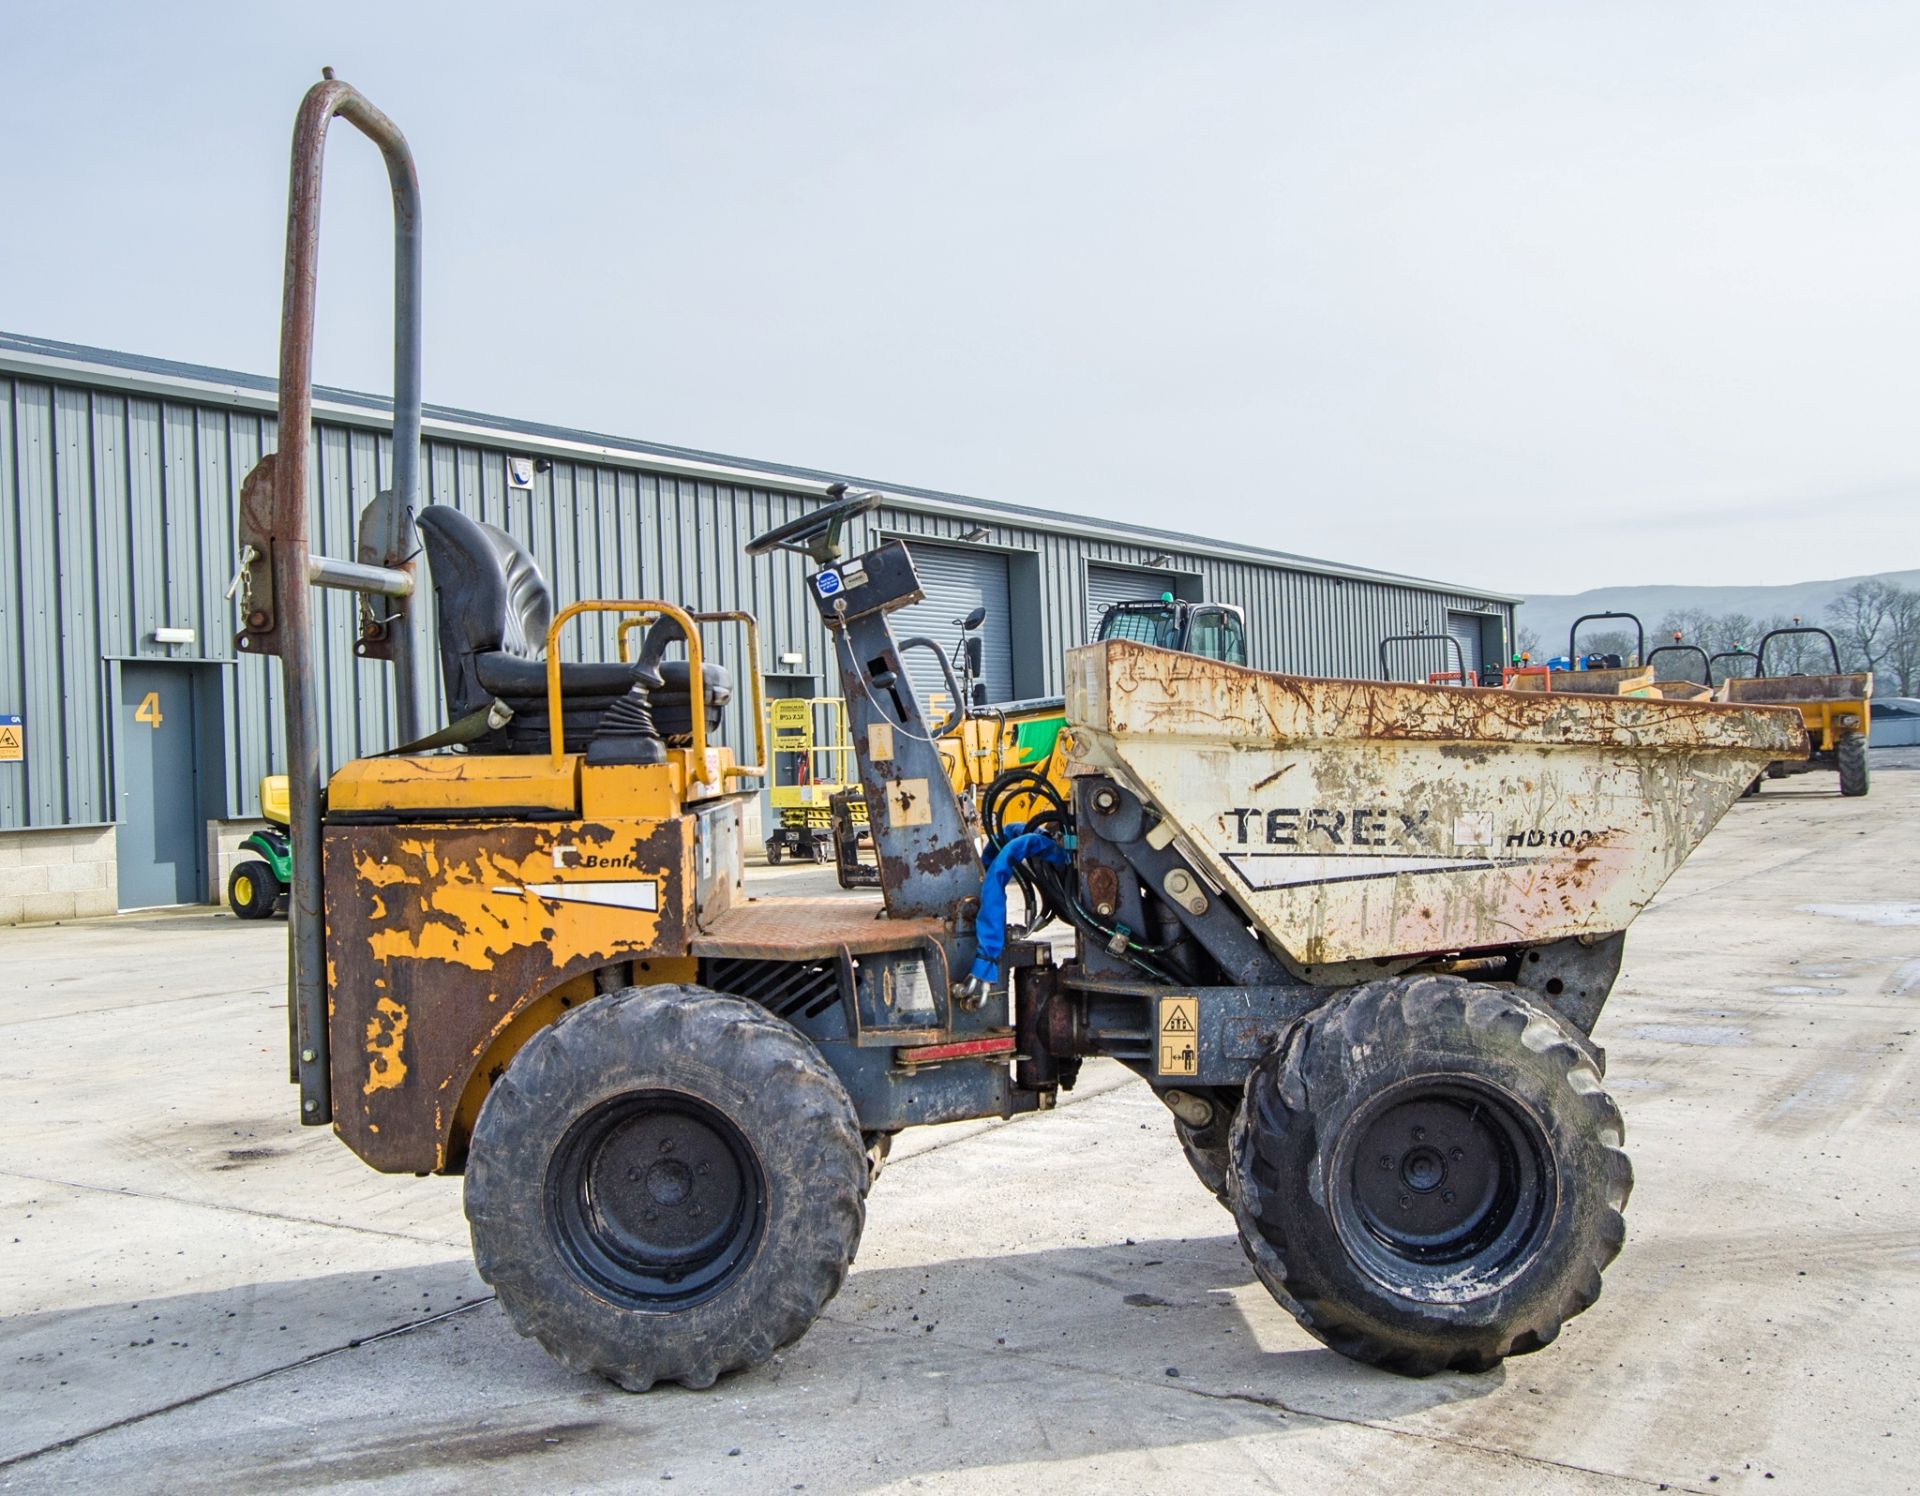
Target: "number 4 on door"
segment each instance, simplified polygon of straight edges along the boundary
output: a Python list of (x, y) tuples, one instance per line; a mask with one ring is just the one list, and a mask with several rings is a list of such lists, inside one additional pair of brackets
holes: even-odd
[(158, 730), (164, 720), (161, 712), (158, 692), (148, 692), (135, 710), (134, 720)]

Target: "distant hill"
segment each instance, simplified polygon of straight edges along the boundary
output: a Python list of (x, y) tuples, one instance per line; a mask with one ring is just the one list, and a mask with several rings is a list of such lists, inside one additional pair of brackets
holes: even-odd
[[(1772, 586), (1687, 587), (1678, 585), (1602, 587), (1571, 595), (1538, 595), (1528, 597), (1516, 620), (1518, 628), (1534, 630), (1549, 654), (1565, 651), (1570, 624), (1582, 614), (1606, 611), (1625, 611), (1637, 614), (1651, 636), (1665, 614), (1694, 607), (1715, 614), (1743, 613), (1755, 619), (1800, 616), (1805, 622), (1825, 624), (1827, 602), (1856, 582), (1868, 579), (1864, 576)], [(1920, 588), (1920, 569), (1869, 574), (1905, 588)], [(1596, 633), (1614, 625), (1598, 624), (1590, 626)]]

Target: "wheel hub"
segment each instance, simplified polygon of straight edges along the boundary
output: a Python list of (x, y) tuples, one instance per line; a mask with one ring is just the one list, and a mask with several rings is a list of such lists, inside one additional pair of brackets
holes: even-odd
[(1529, 1110), (1514, 1097), (1479, 1080), (1449, 1077), (1410, 1080), (1383, 1093), (1346, 1123), (1336, 1173), (1336, 1219), (1344, 1239), (1370, 1272), (1398, 1291), (1457, 1291), (1477, 1282), (1482, 1289), (1513, 1275), (1538, 1242), (1550, 1212), (1552, 1182), (1543, 1133)]
[(1445, 1177), (1445, 1161), (1438, 1152), (1430, 1148), (1421, 1147), (1410, 1151), (1401, 1161), (1401, 1178), (1410, 1190), (1424, 1194), (1438, 1187)]
[(549, 1199), (559, 1237), (578, 1271), (611, 1297), (637, 1308), (681, 1307), (717, 1293), (751, 1259), (762, 1229), (764, 1188), (757, 1160), (741, 1131), (719, 1111), (692, 1098), (668, 1093), (645, 1093), (610, 1101), (579, 1119), (555, 1154), (549, 1172)]

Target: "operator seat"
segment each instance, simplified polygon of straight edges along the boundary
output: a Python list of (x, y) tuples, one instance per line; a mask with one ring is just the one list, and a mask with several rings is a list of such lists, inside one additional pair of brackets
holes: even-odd
[[(545, 752), (549, 745), (545, 641), (553, 610), (550, 588), (529, 551), (508, 534), (446, 505), (431, 505), (416, 517), (431, 571), (439, 625), (439, 646), (450, 720), (457, 721), (501, 701), (513, 712), (504, 728), (490, 728), (475, 746), (494, 752)], [(560, 667), (563, 724), (568, 745), (609, 761), (635, 761), (631, 751), (599, 753), (589, 743), (598, 734), (604, 739), (684, 743), (691, 738), (690, 669), (686, 660), (663, 661), (658, 657), (669, 641), (656, 624), (638, 661), (565, 663)], [(731, 677), (723, 666), (708, 663), (703, 670), (708, 731), (715, 731), (731, 694)], [(655, 760), (659, 753), (640, 746), (640, 762)]]

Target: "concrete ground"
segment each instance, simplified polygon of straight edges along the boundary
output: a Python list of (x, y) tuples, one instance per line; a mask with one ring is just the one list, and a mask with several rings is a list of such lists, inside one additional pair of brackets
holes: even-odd
[[(373, 1175), (324, 1132), (299, 1129), (285, 1077), (282, 928), (198, 913), (0, 932), (0, 1410), (0, 1485), (12, 1489), (669, 1489), (682, 1492), (1369, 1489), (1443, 1493), (1517, 1490), (1896, 1491), (1920, 1484), (1920, 1443), (1913, 1434), (1920, 1299), (1920, 1171), (1914, 1033), (1920, 1009), (1920, 773), (1880, 755), (1872, 798), (1843, 802), (1825, 776), (1781, 783), (1740, 804), (1634, 928), (1626, 971), (1600, 1027), (1638, 1174), (1626, 1245), (1599, 1304), (1548, 1349), (1489, 1375), (1406, 1381), (1344, 1361), (1306, 1337), (1251, 1279), (1224, 1213), (1189, 1176), (1158, 1103), (1118, 1069), (1094, 1069), (1060, 1115), (910, 1136), (874, 1192), (862, 1257), (823, 1321), (772, 1365), (694, 1394), (673, 1387), (636, 1398), (563, 1371), (511, 1330), (471, 1269), (457, 1181)], [(784, 868), (757, 881), (795, 889), (821, 874)]]

